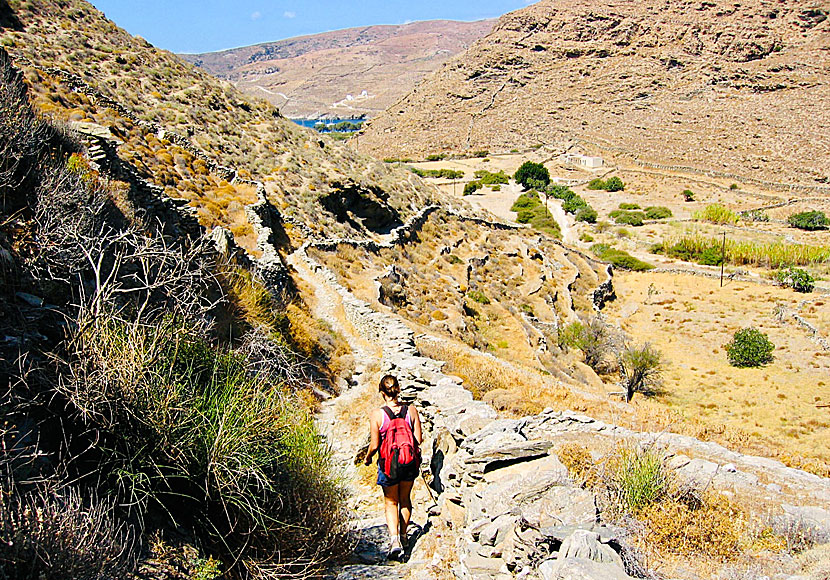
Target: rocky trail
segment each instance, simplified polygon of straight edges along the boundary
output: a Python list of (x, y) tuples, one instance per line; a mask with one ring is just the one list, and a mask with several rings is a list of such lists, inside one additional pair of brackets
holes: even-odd
[[(592, 491), (578, 486), (553, 451), (561, 442), (577, 440), (593, 448), (627, 439), (665, 447), (679, 476), (727, 494), (756, 494), (781, 506), (777, 516), (781, 520), (807, 522), (830, 534), (830, 484), (827, 480), (786, 466), (775, 460), (736, 453), (718, 445), (671, 433), (638, 433), (573, 412), (548, 409), (535, 416), (505, 420), (488, 404), (475, 400), (459, 378), (441, 372), (442, 363), (420, 355), (415, 345), (415, 335), (402, 319), (356, 298), (331, 272), (300, 248), (287, 260), (315, 292), (314, 312), (344, 335), (355, 350), (356, 369), (341, 395), (324, 403), (318, 419), (351, 488), (350, 507), (354, 513), (355, 544), (349, 562), (330, 571), (330, 579), (343, 580), (363, 578), (541, 578), (621, 579), (647, 576), (631, 548), (626, 530), (599, 522), (599, 501)], [(417, 403), (424, 425), (424, 463), (430, 473), (430, 490), (420, 478), (413, 491), (415, 540), (405, 563), (386, 563), (387, 538), (379, 489), (354, 464), (366, 440), (365, 417), (347, 423), (344, 418), (372, 407), (367, 401), (380, 374), (388, 372), (399, 375), (405, 400)]]

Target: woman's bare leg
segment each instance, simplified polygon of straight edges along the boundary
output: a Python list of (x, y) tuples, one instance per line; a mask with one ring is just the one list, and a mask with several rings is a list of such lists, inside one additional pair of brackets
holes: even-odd
[(400, 521), (399, 528), (401, 536), (405, 536), (407, 528), (411, 518), (412, 509), (411, 498), (411, 492), (414, 482), (408, 481), (401, 481), (398, 486), (398, 501), (400, 509)]
[(386, 486), (382, 487), (384, 495), (384, 509), (387, 526), (389, 531), (390, 539), (393, 539), (400, 534), (399, 519), (399, 497), (400, 493), (399, 488), (402, 484), (397, 484), (392, 486)]

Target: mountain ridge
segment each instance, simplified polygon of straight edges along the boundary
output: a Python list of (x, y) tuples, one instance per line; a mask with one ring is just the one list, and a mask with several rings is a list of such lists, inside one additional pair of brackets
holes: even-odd
[(264, 98), (281, 109), (286, 116), (316, 118), (327, 116), (373, 116), (401, 97), (423, 77), (489, 31), (494, 20), (467, 22), (444, 20), (432, 20), (395, 25), (375, 25), (331, 31), (209, 53), (179, 55), (184, 59), (223, 79), (233, 82), (240, 89), (255, 97)]

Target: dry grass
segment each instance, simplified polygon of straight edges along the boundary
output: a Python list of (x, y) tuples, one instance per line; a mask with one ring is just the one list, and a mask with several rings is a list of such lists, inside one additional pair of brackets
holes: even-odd
[[(819, 474), (826, 473), (830, 454), (826, 433), (830, 424), (826, 410), (815, 405), (830, 398), (830, 360), (804, 330), (791, 323), (777, 321), (771, 314), (778, 303), (796, 311), (801, 296), (782, 288), (731, 282), (721, 289), (716, 280), (697, 278), (691, 284), (689, 277), (666, 274), (619, 274), (614, 277), (618, 300), (607, 307), (606, 316), (636, 340), (649, 340), (664, 353), (666, 361), (663, 386), (666, 394), (660, 398), (635, 400), (635, 409), (643, 426), (671, 425), (672, 430), (723, 443), (738, 450), (776, 457)], [(735, 331), (745, 325), (753, 325), (768, 333), (776, 348), (776, 360), (768, 366), (755, 369), (736, 369), (729, 366), (723, 347)], [(659, 293), (650, 297), (647, 289), (652, 284)]]
[(485, 355), (463, 346), (439, 340), (421, 339), (416, 341), (417, 346), (422, 355), (446, 362), (445, 371), (458, 376), (463, 380), (466, 388), (470, 390), (476, 399), (484, 399), (501, 410), (522, 416), (540, 413), (545, 407), (572, 408), (578, 400), (566, 387), (544, 380), (538, 372), (523, 370), (491, 356)]

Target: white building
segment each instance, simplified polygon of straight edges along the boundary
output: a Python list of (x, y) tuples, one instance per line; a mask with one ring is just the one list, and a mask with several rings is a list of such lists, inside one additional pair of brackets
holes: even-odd
[(594, 156), (589, 156), (578, 154), (569, 153), (565, 155), (565, 162), (591, 169), (598, 168), (603, 166), (603, 161), (602, 157)]

